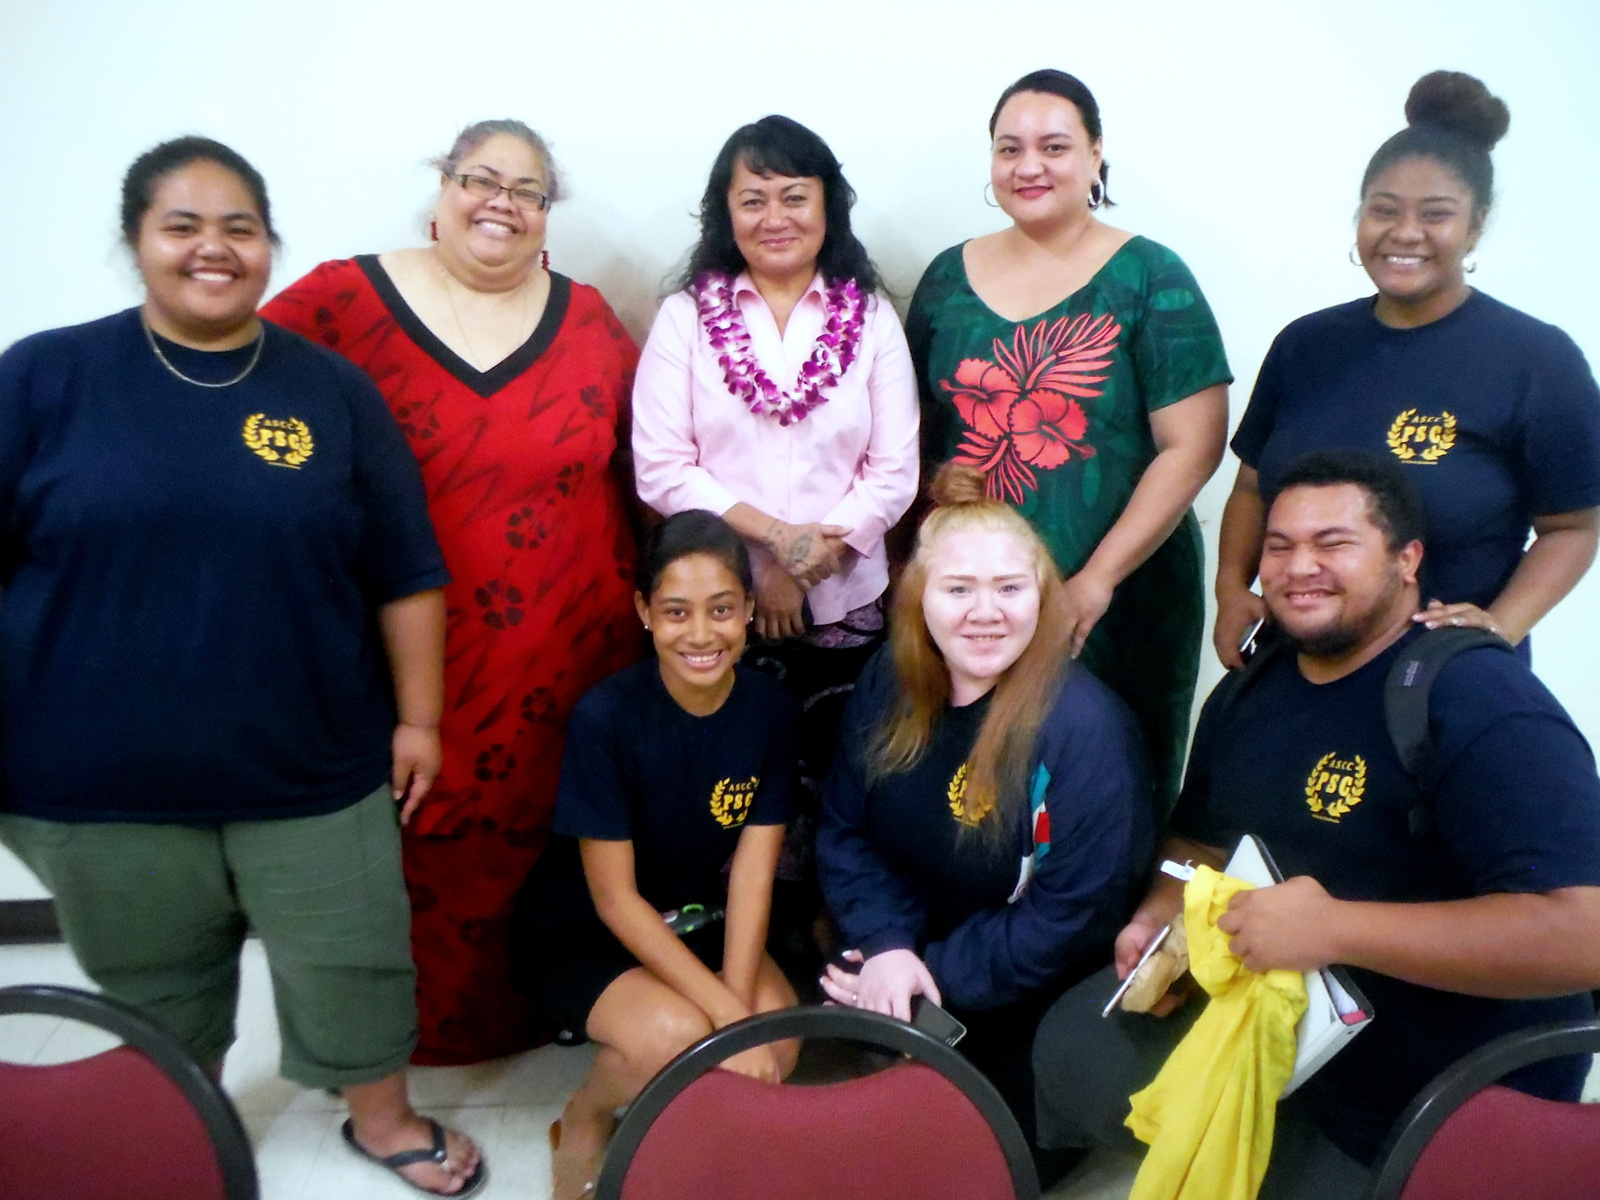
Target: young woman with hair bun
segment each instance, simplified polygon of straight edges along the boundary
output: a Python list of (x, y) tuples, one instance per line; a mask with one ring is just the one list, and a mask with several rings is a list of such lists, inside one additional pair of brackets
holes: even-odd
[[(845, 950), (821, 982), (832, 1001), (909, 1019), (917, 995), (947, 1007), (969, 1030), (960, 1047), (996, 1084), (1032, 1140), (1031, 1040), (1040, 1015), (1065, 988), (1108, 962), (1114, 938), (1139, 893), (1152, 849), (1151, 785), (1138, 725), (1124, 702), (1066, 655), (1073, 627), (1051, 553), (1024, 517), (1004, 502), (987, 498), (985, 476), (973, 467), (946, 465), (933, 483), (934, 508), (921, 526), (914, 555), (898, 583), (891, 611), (889, 644), (866, 667), (845, 714), (835, 764), (825, 792), (818, 846), (819, 876)], [(1070, 1163), (1035, 1153), (1045, 1183)]]
[(1527, 656), (1527, 634), (1580, 580), (1595, 556), (1600, 517), (1600, 391), (1580, 350), (1564, 332), (1489, 297), (1468, 283), (1493, 199), (1492, 148), (1510, 127), (1508, 107), (1472, 75), (1437, 70), (1416, 81), (1405, 105), (1408, 126), (1379, 146), (1363, 176), (1352, 261), (1364, 267), (1378, 294), (1314, 313), (1289, 324), (1273, 342), (1231, 446), (1242, 461), (1221, 525), (1214, 646), (1225, 666), (1240, 666), (1240, 637), (1265, 611), (1252, 586), (1261, 549), (1264, 502), (1288, 464), (1310, 449), (1352, 445), (1397, 457), (1421, 493), (1430, 520), (1421, 623), (1477, 626), (1501, 634)]

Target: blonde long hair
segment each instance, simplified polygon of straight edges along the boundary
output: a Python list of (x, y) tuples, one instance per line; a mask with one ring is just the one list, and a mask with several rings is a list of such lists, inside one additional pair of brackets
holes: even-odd
[(1017, 536), (1029, 549), (1040, 592), (1040, 612), (1035, 634), (1017, 661), (1000, 676), (972, 753), (966, 785), (967, 811), (983, 814), (976, 826), (990, 843), (1001, 846), (1011, 834), (1018, 808), (1026, 804), (1027, 770), (1037, 733), (1060, 685), (1067, 657), (1070, 628), (1064, 608), (1062, 583), (1050, 552), (1027, 521), (1008, 505), (985, 496), (985, 476), (975, 468), (949, 463), (939, 470), (930, 490), (935, 506), (919, 528), (915, 552), (897, 584), (891, 610), (890, 643), (900, 696), (873, 737), (867, 758), (869, 781), (912, 769), (928, 749), (937, 719), (950, 703), (950, 672), (928, 629), (922, 606), (930, 560), (941, 538), (955, 532), (976, 531)]

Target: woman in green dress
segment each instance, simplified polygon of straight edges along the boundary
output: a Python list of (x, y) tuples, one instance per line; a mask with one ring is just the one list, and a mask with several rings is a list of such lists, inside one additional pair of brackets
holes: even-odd
[(928, 469), (950, 458), (985, 470), (990, 494), (1012, 503), (1040, 532), (1065, 578), (1074, 654), (1129, 703), (1149, 743), (1160, 811), (1170, 807), (1180, 780), (1204, 621), (1202, 545), (1191, 502), (1221, 461), (1227, 429), (1227, 384), (1232, 381), (1216, 323), (1189, 270), (1171, 250), (1099, 221), (1094, 211), (1107, 203), (1099, 110), (1088, 89), (1072, 75), (1047, 69), (1024, 76), (1002, 94), (990, 122), (993, 196), (1013, 225), (946, 250), (930, 264), (915, 293), (906, 327), (922, 393), (924, 460)]

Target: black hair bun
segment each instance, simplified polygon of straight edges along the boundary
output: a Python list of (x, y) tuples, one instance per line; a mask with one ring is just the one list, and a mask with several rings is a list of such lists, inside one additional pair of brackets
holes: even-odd
[(1424, 75), (1413, 85), (1405, 105), (1405, 114), (1410, 125), (1430, 124), (1448, 128), (1489, 151), (1502, 138), (1509, 127), (1510, 117), (1507, 105), (1489, 92), (1486, 86), (1476, 77), (1460, 72), (1439, 70)]

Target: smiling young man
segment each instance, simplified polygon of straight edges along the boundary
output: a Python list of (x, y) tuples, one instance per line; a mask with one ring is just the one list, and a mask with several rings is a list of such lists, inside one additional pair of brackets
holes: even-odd
[[(1402, 768), (1384, 713), (1384, 684), (1392, 664), (1422, 632), (1411, 618), (1421, 605), (1416, 577), (1423, 558), (1421, 505), (1398, 468), (1360, 450), (1310, 454), (1290, 469), (1268, 512), (1260, 576), (1267, 609), (1290, 646), (1225, 703), (1214, 696), (1201, 716), (1184, 788), (1160, 856), (1220, 863), (1245, 832), (1263, 839), (1288, 881), (1239, 896), (1220, 922), (1235, 952), (1252, 971), (1346, 965), (1377, 1013), (1371, 1024), (1278, 1110), (1278, 1132), (1262, 1198), (1364, 1196), (1373, 1159), (1393, 1121), (1417, 1092), (1451, 1062), (1508, 1030), (1595, 1013), (1588, 989), (1600, 984), (1600, 785), (1591, 751), (1558, 703), (1515, 655), (1490, 647), (1465, 651), (1442, 668), (1431, 692), (1432, 763), (1420, 778)], [(1102, 1023), (1097, 1011), (1152, 938), (1181, 908), (1181, 884), (1161, 875), (1117, 941), (1115, 966), (1073, 990), (1044, 1021), (1035, 1048), (1042, 1141), (1066, 1145), (1133, 1140), (1121, 1126), (1129, 1095), (1149, 1081), (1200, 1007), (1168, 1020), (1119, 1013)], [(1559, 1060), (1527, 1069), (1508, 1081), (1540, 1096), (1576, 1099), (1588, 1061)], [(1412, 831), (1418, 812), (1429, 813), (1425, 835)]]

